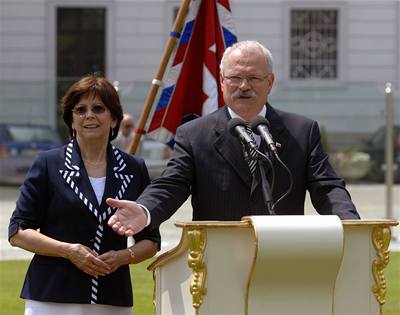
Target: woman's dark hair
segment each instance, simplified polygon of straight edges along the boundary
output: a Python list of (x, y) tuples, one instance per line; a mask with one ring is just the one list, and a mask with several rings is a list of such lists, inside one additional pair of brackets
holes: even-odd
[(119, 96), (113, 85), (103, 77), (98, 75), (87, 75), (72, 85), (65, 94), (62, 99), (62, 103), (63, 119), (68, 128), (69, 134), (72, 138), (73, 134), (72, 125), (72, 110), (82, 97), (85, 96), (92, 98), (98, 97), (108, 109), (113, 117), (118, 122), (110, 134), (109, 141), (112, 141), (117, 136), (122, 118), (123, 118), (123, 110), (121, 105)]

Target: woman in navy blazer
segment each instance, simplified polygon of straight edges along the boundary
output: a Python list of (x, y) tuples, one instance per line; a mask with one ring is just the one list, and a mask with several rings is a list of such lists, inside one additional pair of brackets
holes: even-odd
[(27, 175), (9, 225), (9, 240), (11, 244), (35, 253), (27, 272), (21, 295), (26, 301), (25, 314), (97, 314), (131, 314), (133, 302), (129, 268), (129, 264), (138, 263), (153, 256), (160, 247), (160, 235), (158, 229), (150, 231), (146, 229), (134, 236), (134, 245), (127, 249), (127, 239), (114, 233), (107, 225), (108, 218), (116, 211), (105, 203), (107, 197), (135, 200), (149, 183), (149, 176), (143, 160), (129, 155), (117, 149), (110, 144), (117, 134), (123, 113), (118, 95), (113, 86), (103, 77), (89, 75), (74, 84), (63, 98), (63, 118), (72, 137), (70, 142), (64, 147), (42, 153), (36, 159)]

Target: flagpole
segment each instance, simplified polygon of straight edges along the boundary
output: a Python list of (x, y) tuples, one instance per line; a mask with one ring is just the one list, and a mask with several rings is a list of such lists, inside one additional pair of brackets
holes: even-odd
[(180, 36), (183, 26), (186, 14), (189, 6), (190, 0), (183, 0), (174, 23), (172, 32), (171, 33), (162, 59), (155, 77), (152, 82), (152, 85), (147, 96), (144, 108), (139, 119), (138, 125), (135, 131), (134, 137), (130, 145), (129, 150), (129, 154), (135, 154), (141, 137), (145, 133), (144, 129), (150, 112), (159, 88), (162, 82), (163, 77), (171, 55), (176, 42)]

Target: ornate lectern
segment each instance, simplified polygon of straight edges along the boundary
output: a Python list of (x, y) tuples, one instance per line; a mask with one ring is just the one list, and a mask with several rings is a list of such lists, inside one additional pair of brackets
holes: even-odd
[(321, 315), (358, 315), (381, 314), (381, 307), (385, 302), (386, 285), (383, 271), (389, 261), (390, 226), (395, 226), (399, 222), (387, 220), (367, 221), (341, 221), (335, 216), (253, 216), (244, 218), (239, 222), (199, 222), (175, 223), (183, 229), (180, 242), (175, 248), (159, 256), (147, 269), (154, 271), (155, 287), (154, 299), (157, 314), (210, 314), (214, 315), (218, 314)]

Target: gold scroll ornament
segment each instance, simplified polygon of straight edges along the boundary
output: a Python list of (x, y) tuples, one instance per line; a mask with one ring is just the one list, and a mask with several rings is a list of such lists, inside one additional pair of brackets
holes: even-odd
[(192, 294), (193, 300), (192, 304), (195, 309), (199, 309), (203, 301), (203, 298), (206, 293), (206, 289), (205, 285), (207, 270), (206, 266), (204, 262), (204, 253), (207, 241), (207, 235), (205, 229), (201, 228), (196, 229), (189, 229), (187, 233), (188, 234), (189, 246), (188, 264), (192, 271), (192, 277), (190, 287), (190, 293)]
[(372, 234), (372, 239), (378, 258), (373, 261), (372, 267), (372, 271), (375, 282), (375, 284), (372, 288), (372, 292), (373, 292), (378, 302), (382, 305), (385, 303), (386, 287), (386, 283), (384, 274), (383, 269), (388, 265), (389, 261), (389, 252), (388, 248), (390, 243), (391, 237), (391, 232), (389, 227), (374, 227)]

